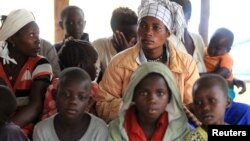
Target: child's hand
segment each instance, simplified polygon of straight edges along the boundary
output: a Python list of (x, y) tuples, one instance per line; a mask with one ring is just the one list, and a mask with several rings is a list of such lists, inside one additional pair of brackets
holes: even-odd
[(128, 42), (125, 37), (123, 33), (119, 31), (116, 31), (113, 35), (113, 37), (112, 42), (114, 46), (117, 50), (119, 52), (124, 50), (134, 45), (134, 43), (136, 39), (134, 38), (133, 38)]
[(237, 78), (234, 78), (233, 83), (237, 88), (241, 88), (241, 91), (240, 89), (239, 94), (243, 94), (246, 90), (246, 83), (244, 81), (236, 79)]

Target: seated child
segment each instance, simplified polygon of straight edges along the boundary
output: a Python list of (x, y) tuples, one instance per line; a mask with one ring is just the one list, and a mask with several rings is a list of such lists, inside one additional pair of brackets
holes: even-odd
[(9, 121), (12, 115), (13, 115), (17, 108), (17, 102), (14, 93), (8, 88), (6, 86), (0, 85), (0, 141), (28, 141), (28, 138), (25, 136), (20, 127), (13, 123), (14, 122)]
[(204, 60), (206, 68), (208, 73), (214, 73), (219, 74), (225, 78), (226, 80), (227, 78), (229, 89), (229, 96), (232, 100), (235, 98), (235, 94), (233, 90), (233, 76), (232, 72), (233, 60), (229, 53), (231, 49), (232, 44), (234, 39), (234, 34), (229, 30), (225, 28), (220, 28), (218, 29), (217, 29), (213, 36), (212, 36), (207, 49), (205, 52), (204, 56)]
[(91, 79), (87, 72), (82, 69), (75, 67), (70, 67), (72, 68), (67, 68), (62, 71), (59, 75), (58, 86), (56, 93), (56, 105), (59, 113), (47, 119), (40, 122), (35, 126), (33, 136), (33, 141), (95, 141), (107, 141), (108, 131), (106, 123), (102, 120), (91, 114), (84, 112), (88, 106), (91, 96)]
[(89, 41), (89, 37), (88, 33), (85, 33), (84, 30), (86, 23), (86, 22), (83, 10), (80, 8), (76, 6), (70, 6), (72, 5), (65, 7), (61, 12), (59, 24), (64, 33), (64, 39), (61, 41), (55, 44), (54, 46), (57, 52), (59, 52), (63, 45), (65, 41), (68, 37), (72, 37), (75, 39), (77, 39), (90, 42)]
[[(96, 77), (96, 69), (95, 64), (97, 60), (98, 56), (97, 53), (93, 47), (89, 42), (79, 40), (71, 38), (67, 38), (65, 41), (63, 46), (61, 50), (58, 55), (59, 59), (59, 63), (62, 70), (69, 67), (78, 67), (83, 69), (88, 72), (88, 73), (91, 77), (92, 83), (92, 87), (91, 92), (93, 100), (93, 106), (90, 106), (90, 112), (94, 114), (95, 114), (95, 109), (94, 105), (95, 97), (96, 91), (97, 93), (98, 85), (94, 81)], [(51, 116), (57, 112), (54, 99), (53, 97), (53, 93), (57, 87), (57, 83), (58, 79), (54, 79), (51, 85), (49, 86), (45, 95), (45, 98), (43, 111), (41, 119), (45, 119)]]
[(226, 109), (230, 104), (230, 100), (228, 96), (228, 85), (225, 79), (221, 76), (217, 74), (206, 74), (202, 76), (201, 77), (201, 78), (196, 81), (193, 86), (193, 106), (195, 114), (201, 122), (203, 124), (199, 127), (198, 127), (187, 135), (185, 138), (186, 141), (197, 141), (198, 139), (203, 140), (208, 140), (207, 129), (208, 125), (225, 125), (228, 123), (225, 123), (224, 118)]
[(123, 105), (119, 114), (118, 118), (112, 121), (109, 126), (109, 141), (167, 141), (176, 140), (181, 141), (184, 137), (190, 130), (188, 123), (188, 121), (182, 106), (181, 96), (180, 95), (174, 79), (170, 70), (163, 63), (153, 62), (148, 62), (141, 65), (133, 74), (128, 85), (128, 89), (124, 94), (123, 101)]

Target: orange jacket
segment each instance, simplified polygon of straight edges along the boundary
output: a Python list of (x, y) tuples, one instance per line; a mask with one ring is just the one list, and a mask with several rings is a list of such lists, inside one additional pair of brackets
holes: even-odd
[[(122, 104), (122, 94), (126, 91), (128, 83), (132, 74), (137, 68), (139, 64), (137, 64), (136, 59), (139, 55), (140, 50), (141, 48), (140, 44), (136, 44), (135, 46), (125, 50), (116, 55), (111, 61), (107, 68), (105, 72), (102, 80), (99, 84), (99, 89), (97, 93), (97, 102), (96, 108), (98, 116), (99, 116), (107, 122), (108, 122), (116, 118)], [(172, 43), (168, 42), (169, 54), (170, 54), (169, 61), (170, 61), (168, 66), (173, 73), (173, 74), (176, 79), (176, 83), (179, 88), (183, 103), (188, 104), (192, 103), (192, 87), (194, 83), (199, 77), (198, 69), (197, 68), (196, 63), (191, 56), (180, 51), (173, 46)]]

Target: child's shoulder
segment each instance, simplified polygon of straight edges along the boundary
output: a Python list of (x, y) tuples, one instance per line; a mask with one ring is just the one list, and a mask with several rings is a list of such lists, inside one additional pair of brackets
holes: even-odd
[(91, 118), (89, 126), (85, 134), (84, 135), (83, 140), (106, 140), (108, 135), (108, 129), (106, 123), (101, 119), (93, 115), (88, 113), (89, 114)]
[(53, 122), (54, 122), (55, 115), (52, 116), (39, 122), (35, 125), (35, 130), (42, 130), (47, 129), (52, 127), (50, 126), (54, 126)]
[(90, 113), (87, 114), (89, 114), (91, 118), (89, 128), (91, 126), (99, 128), (100, 127), (102, 127), (107, 128), (107, 124), (104, 122), (105, 121), (100, 118)]

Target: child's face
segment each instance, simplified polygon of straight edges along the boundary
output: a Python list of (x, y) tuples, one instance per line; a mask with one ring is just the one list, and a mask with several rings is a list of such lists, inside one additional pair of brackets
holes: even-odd
[(62, 22), (63, 22), (62, 28), (64, 29), (66, 36), (71, 36), (76, 39), (80, 39), (83, 33), (83, 32), (85, 25), (86, 21), (84, 20), (84, 16), (82, 12), (80, 10), (76, 9), (69, 11), (68, 16), (64, 18)]
[(73, 120), (79, 118), (84, 112), (87, 107), (90, 97), (90, 86), (87, 81), (81, 81), (79, 84), (79, 81), (71, 80), (71, 85), (67, 85), (64, 87), (60, 87), (59, 85), (56, 100), (57, 108), (60, 114), (67, 119), (71, 119)]
[(208, 54), (213, 57), (214, 56), (221, 56), (230, 51), (230, 49), (228, 49), (228, 45), (227, 47), (228, 42), (226, 38), (218, 36), (214, 36), (211, 40), (208, 46)]
[(157, 120), (165, 110), (170, 98), (170, 94), (169, 89), (163, 77), (157, 74), (151, 74), (147, 76), (136, 86), (134, 93), (134, 99), (133, 99), (135, 103), (137, 111), (138, 111), (139, 115), (147, 120)]
[[(123, 33), (128, 43), (130, 43), (130, 45), (134, 45), (136, 43), (137, 33), (137, 25), (122, 25), (118, 26), (117, 30), (118, 30)], [(135, 40), (132, 40), (133, 39)], [(131, 42), (132, 41), (134, 42)]]
[(194, 103), (194, 111), (195, 111), (197, 116), (201, 122), (205, 125), (220, 125), (224, 124), (224, 117), (225, 111), (227, 107), (229, 104), (229, 100), (224, 93), (220, 85), (214, 85), (211, 87), (205, 88), (201, 88), (193, 95)]

